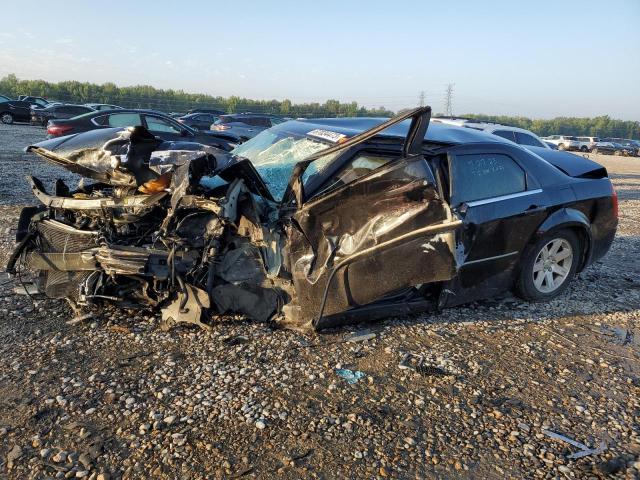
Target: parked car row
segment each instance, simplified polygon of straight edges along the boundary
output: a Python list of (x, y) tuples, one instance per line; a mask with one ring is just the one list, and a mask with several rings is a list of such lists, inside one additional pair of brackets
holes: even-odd
[(542, 138), (545, 141), (556, 145), (559, 150), (568, 150), (606, 154), (622, 155), (627, 156), (640, 156), (640, 142), (636, 140), (617, 138), (601, 138), (593, 136), (579, 136), (557, 135), (554, 135)]
[[(168, 115), (152, 110), (126, 110), (131, 114), (138, 112), (138, 117), (119, 116), (114, 118), (132, 118), (130, 126), (143, 125), (147, 115), (154, 114), (168, 125), (161, 128), (155, 124), (155, 132), (173, 135), (191, 136), (197, 132), (207, 132), (208, 138), (217, 138), (226, 149), (232, 144), (236, 145), (252, 138), (259, 133), (289, 119), (285, 117), (268, 114), (245, 113), (229, 114), (217, 109), (201, 107), (191, 109), (185, 114), (173, 112)], [(526, 129), (461, 117), (441, 117), (432, 117), (431, 122), (451, 125), (483, 131), (504, 138), (527, 148), (531, 147), (629, 156), (640, 156), (640, 141), (620, 138), (602, 138), (591, 136), (553, 135), (541, 138)], [(87, 126), (86, 119), (70, 124), (57, 124), (56, 121), (68, 120), (94, 112), (117, 111), (125, 111), (122, 107), (113, 104), (89, 103), (82, 105), (70, 104), (48, 100), (42, 97), (21, 95), (16, 101), (0, 94), (0, 122), (9, 124), (17, 121), (28, 122), (32, 125), (50, 126), (47, 134), (58, 136), (81, 125)]]
[(42, 97), (21, 95), (16, 100), (4, 95), (0, 95), (0, 122), (7, 124), (11, 124), (15, 122), (28, 122), (32, 125), (39, 125), (46, 126), (49, 120), (71, 118), (86, 113), (94, 111), (101, 111), (119, 109), (123, 108), (116, 105), (96, 103), (89, 103), (80, 105), (48, 100)]
[[(221, 110), (203, 107), (190, 109), (186, 114), (172, 112), (166, 117), (174, 119), (181, 124), (189, 128), (186, 130), (178, 128), (179, 131), (209, 131), (216, 132), (218, 138), (222, 138), (229, 142), (239, 143), (247, 140), (264, 130), (285, 120), (286, 119), (275, 115), (250, 113), (228, 114)], [(121, 107), (113, 104), (89, 103), (82, 105), (51, 101), (41, 97), (22, 95), (16, 100), (0, 94), (0, 121), (7, 124), (18, 122), (28, 122), (32, 125), (47, 126), (50, 121), (71, 119), (78, 116), (93, 112), (125, 110)], [(146, 114), (153, 110), (140, 110)], [(53, 128), (54, 133), (61, 128)], [(163, 116), (162, 112), (153, 112)], [(138, 125), (134, 123), (129, 126)]]

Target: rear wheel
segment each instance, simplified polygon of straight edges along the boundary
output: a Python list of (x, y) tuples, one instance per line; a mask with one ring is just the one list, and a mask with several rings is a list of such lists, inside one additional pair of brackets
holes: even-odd
[(561, 142), (558, 146), (558, 150), (562, 150), (562, 151), (566, 150), (566, 146), (562, 143)]
[(583, 152), (588, 152), (588, 147), (584, 145), (580, 147), (580, 150)]
[(13, 115), (11, 113), (5, 112), (0, 117), (2, 123), (7, 124), (12, 124), (14, 121)]
[(540, 239), (528, 250), (522, 266), (516, 287), (518, 294), (523, 298), (530, 301), (545, 301), (555, 298), (566, 290), (575, 275), (581, 256), (581, 245), (577, 236), (572, 230), (558, 230), (547, 234)]

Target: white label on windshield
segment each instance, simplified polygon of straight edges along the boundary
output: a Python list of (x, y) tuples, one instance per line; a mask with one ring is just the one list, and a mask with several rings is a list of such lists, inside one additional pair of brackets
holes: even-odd
[(346, 135), (339, 133), (331, 131), (320, 129), (316, 129), (307, 133), (307, 135), (322, 139), (335, 143), (339, 142), (341, 139), (346, 138)]

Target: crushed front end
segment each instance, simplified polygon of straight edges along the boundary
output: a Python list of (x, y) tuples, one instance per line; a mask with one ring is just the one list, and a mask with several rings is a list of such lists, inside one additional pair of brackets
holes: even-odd
[(219, 313), (236, 312), (258, 320), (268, 320), (288, 300), (287, 283), (279, 277), (282, 260), (282, 238), (274, 221), (274, 205), (250, 162), (234, 160), (224, 152), (198, 144), (160, 141), (141, 127), (110, 132), (105, 131), (83, 140), (83, 145), (43, 143), (28, 149), (43, 158), (94, 181), (82, 181), (74, 191), (61, 181), (56, 182), (54, 193), (49, 194), (37, 178), (29, 178), (32, 190), (41, 206), (24, 208), (19, 226), (18, 245), (8, 264), (9, 271), (16, 274), (28, 270), (37, 272), (36, 285), (41, 292), (52, 298), (66, 298), (75, 309), (108, 301), (124, 307), (161, 307), (165, 323), (188, 322), (205, 327), (203, 312), (209, 309)]

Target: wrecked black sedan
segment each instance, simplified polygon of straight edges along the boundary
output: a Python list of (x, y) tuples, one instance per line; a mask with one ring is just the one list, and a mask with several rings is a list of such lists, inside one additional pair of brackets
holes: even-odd
[(617, 198), (603, 166), (573, 155), (544, 149), (534, 152), (497, 137), (472, 130), (429, 123), (430, 109), (424, 106), (387, 121), (379, 119), (331, 119), (285, 122), (260, 134), (229, 153), (195, 143), (162, 141), (141, 127), (101, 130), (43, 142), (27, 149), (88, 179), (73, 190), (59, 180), (50, 194), (35, 177), (28, 180), (41, 206), (24, 209), (18, 231), (18, 245), (7, 267), (16, 274), (27, 269), (38, 272), (37, 287), (48, 296), (66, 298), (76, 309), (109, 301), (125, 307), (158, 307), (165, 323), (188, 322), (208, 328), (218, 315), (232, 313), (293, 328), (316, 329), (388, 315), (452, 306), (512, 289), (529, 301), (547, 300), (563, 293), (576, 273), (608, 252), (617, 227)]

